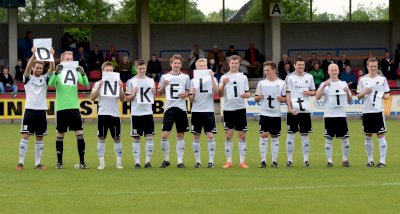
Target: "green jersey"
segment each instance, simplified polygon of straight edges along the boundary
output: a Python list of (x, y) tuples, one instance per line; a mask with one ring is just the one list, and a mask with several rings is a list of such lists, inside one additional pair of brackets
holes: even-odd
[[(78, 91), (78, 87), (76, 86), (64, 85), (62, 83), (61, 74), (57, 74), (59, 75), (52, 75), (52, 76), (49, 81), (48, 85), (51, 87), (56, 87), (56, 111), (58, 111), (68, 109), (79, 109)], [(87, 86), (90, 84), (86, 75), (82, 76), (78, 71), (78, 83), (84, 85), (82, 86)]]

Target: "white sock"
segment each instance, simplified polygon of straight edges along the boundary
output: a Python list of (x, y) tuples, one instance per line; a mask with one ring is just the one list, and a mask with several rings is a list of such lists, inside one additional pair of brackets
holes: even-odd
[(23, 139), (20, 140), (19, 149), (19, 163), (24, 164), (24, 159), (28, 149), (28, 142), (30, 141)]
[(268, 138), (261, 138), (260, 136), (259, 143), (260, 154), (261, 158), (261, 162), (266, 162), (266, 159), (268, 147)]
[(145, 163), (147, 163), (151, 162), (152, 154), (153, 154), (154, 144), (153, 137), (146, 137), (146, 158)]
[(306, 136), (301, 136), (302, 145), (303, 155), (303, 162), (308, 161), (310, 148), (310, 144), (308, 135)]
[(386, 164), (386, 159), (387, 147), (387, 143), (385, 137), (386, 136), (382, 136), (384, 137), (378, 138), (380, 153), (380, 163)]
[(214, 159), (215, 155), (216, 144), (214, 139), (209, 139), (208, 142), (209, 157), (209, 161), (210, 163), (214, 163)]
[(342, 141), (342, 147), (343, 161), (348, 161), (348, 156), (350, 147), (349, 143), (349, 139), (347, 138), (343, 138)]
[(120, 164), (122, 163), (122, 144), (119, 139), (117, 142), (114, 142), (114, 149), (116, 157), (117, 163)]
[(161, 142), (161, 147), (163, 152), (164, 158), (165, 161), (169, 162), (169, 157), (170, 147), (168, 139), (162, 139)]
[(185, 142), (184, 139), (180, 140), (178, 138), (177, 142), (176, 147), (177, 156), (178, 164), (181, 163), (183, 163), (183, 159), (185, 146)]
[(134, 139), (132, 143), (133, 157), (134, 155), (135, 164), (140, 164), (140, 140), (136, 140)]
[(279, 153), (279, 138), (277, 137), (275, 138), (271, 138), (271, 150), (272, 162), (276, 162), (278, 153)]
[(231, 164), (232, 160), (232, 155), (233, 145), (232, 141), (230, 141), (226, 140), (225, 143), (225, 151), (227, 162), (230, 162)]
[(240, 161), (240, 163), (244, 163), (245, 161), (247, 150), (247, 142), (244, 140), (239, 140), (239, 144), (238, 142), (239, 147)]
[(105, 165), (104, 159), (105, 149), (105, 141), (100, 139), (98, 139), (97, 147), (97, 151), (99, 159), (100, 166), (101, 165)]
[(332, 163), (332, 156), (333, 150), (332, 152), (333, 147), (332, 145), (333, 139), (329, 138), (325, 138), (325, 149), (327, 160), (328, 162)]
[(192, 145), (195, 158), (195, 162), (198, 163), (200, 163), (200, 141), (198, 141), (194, 140)]
[(41, 163), (41, 159), (44, 146), (43, 141), (36, 141), (35, 144), (35, 166), (39, 165)]
[(293, 156), (294, 147), (295, 135), (294, 133), (287, 133), (286, 147), (287, 153), (288, 161), (293, 162), (292, 156)]
[(369, 162), (373, 161), (373, 150), (372, 137), (365, 137), (365, 146), (368, 159), (368, 163)]

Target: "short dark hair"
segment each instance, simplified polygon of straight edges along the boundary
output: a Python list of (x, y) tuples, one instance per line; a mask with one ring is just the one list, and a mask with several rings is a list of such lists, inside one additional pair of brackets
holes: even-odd
[(366, 64), (369, 65), (370, 62), (378, 62), (378, 60), (376, 58), (372, 57), (368, 59)]
[(136, 65), (137, 66), (142, 65), (146, 65), (146, 62), (142, 59), (138, 59), (138, 61), (137, 59), (135, 63)]
[(263, 63), (263, 68), (267, 67), (265, 66), (269, 66), (274, 70), (278, 69), (277, 68), (277, 66), (275, 62), (271, 61), (267, 61)]
[(294, 60), (294, 64), (295, 64), (300, 61), (301, 62), (305, 62), (304, 58), (302, 57), (296, 57)]

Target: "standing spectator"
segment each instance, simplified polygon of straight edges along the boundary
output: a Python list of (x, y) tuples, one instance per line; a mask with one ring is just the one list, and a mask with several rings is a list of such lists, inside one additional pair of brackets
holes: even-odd
[(345, 70), (345, 66), (348, 65), (350, 65), (350, 61), (347, 59), (346, 58), (346, 54), (342, 54), (341, 57), (341, 59), (337, 61), (337, 64), (339, 68), (339, 72), (343, 71)]
[(89, 42), (88, 37), (85, 36), (81, 42), (79, 46), (83, 47), (85, 52), (85, 53), (89, 54), (90, 52), (90, 40)]
[(395, 70), (399, 69), (400, 67), (400, 44), (398, 44), (396, 49), (395, 52)]
[(230, 45), (229, 48), (230, 49), (226, 52), (225, 57), (229, 57), (233, 55), (239, 55), (239, 53), (235, 50), (235, 46), (234, 45)]
[[(115, 61), (117, 61), (117, 63), (120, 59), (120, 57), (117, 51), (115, 46), (113, 45), (112, 44), (109, 50), (106, 54), (105, 59), (105, 61), (112, 61), (112, 58), (115, 57)], [(113, 64), (114, 68), (115, 70), (116, 68)]]
[(149, 60), (147, 67), (147, 76), (154, 79), (154, 81), (158, 82), (159, 81), (162, 74), (162, 67), (161, 63), (158, 59), (157, 55), (152, 53), (151, 60)]
[(310, 73), (313, 77), (314, 78), (315, 88), (319, 88), (319, 85), (324, 81), (325, 77), (323, 70), (321, 69), (319, 63), (315, 63), (314, 66), (314, 67), (310, 72)]
[(284, 66), (284, 71), (280, 72), (279, 73), (279, 78), (283, 80), (285, 80), (287, 76), (288, 75), (293, 71), (290, 62), (289, 63), (285, 63)]
[(190, 53), (189, 58), (190, 62), (189, 60), (189, 66), (192, 71), (196, 68), (195, 63), (199, 58), (205, 58), (205, 54), (203, 50), (199, 48), (199, 46), (200, 45), (196, 44), (195, 43), (194, 48)]
[(18, 42), (18, 58), (22, 60), (22, 63), (23, 67), (26, 67), (27, 62), (31, 56), (32, 54), (31, 50), (33, 46), (32, 33), (33, 32), (29, 30), (25, 32), (25, 36), (23, 39), (19, 39)]
[(352, 72), (350, 65), (346, 65), (344, 71), (341, 71), (339, 77), (341, 81), (345, 81), (350, 89), (356, 89), (357, 87), (357, 80), (355, 73)]
[(125, 83), (126, 82), (131, 78), (132, 78), (132, 74), (131, 70), (133, 65), (132, 61), (130, 60), (128, 56), (124, 56), (120, 62), (119, 65), (118, 70), (120, 73), (120, 77), (121, 81)]
[(63, 37), (61, 39), (61, 51), (63, 52), (69, 50), (70, 50), (68, 39), (70, 36), (69, 32), (65, 32)]
[(260, 53), (258, 49), (255, 48), (255, 44), (253, 42), (249, 44), (249, 50), (248, 48), (245, 52), (245, 60), (246, 60), (250, 63), (249, 68), (250, 75), (258, 77), (258, 76), (262, 75), (262, 72), (260, 72), (262, 65), (262, 64), (264, 61), (264, 56)]
[(22, 65), (22, 60), (20, 59), (17, 60), (17, 65), (15, 67), (15, 80), (19, 82), (22, 82), (23, 74), (25, 70), (23, 66)]
[(391, 79), (396, 80), (396, 71), (394, 63), (394, 59), (390, 57), (390, 52), (386, 51), (385, 54), (385, 58), (382, 59), (380, 65), (381, 63), (381, 70), (383, 74), (387, 79)]
[(215, 72), (219, 72), (222, 66), (222, 64), (224, 60), (224, 56), (222, 52), (218, 47), (217, 45), (214, 45), (212, 50), (208, 53), (208, 60), (214, 59), (215, 63), (212, 69)]
[(95, 45), (93, 50), (91, 51), (89, 56), (90, 68), (92, 70), (101, 70), (101, 66), (104, 61), (103, 52), (99, 50), (99, 46), (97, 45)]
[(326, 59), (325, 59), (322, 61), (322, 65), (321, 66), (324, 73), (325, 77), (328, 77), (328, 72), (327, 74), (328, 68), (328, 66), (333, 63), (336, 63), (334, 59), (332, 58), (331, 53), (328, 52), (326, 55)]
[(5, 90), (12, 90), (13, 97), (15, 98), (17, 94), (18, 90), (18, 88), (16, 84), (14, 84), (14, 82), (13, 78), (9, 72), (9, 68), (5, 67), (3, 68), (3, 72), (4, 73), (0, 74), (0, 94), (6, 93), (5, 92)]
[(284, 73), (285, 69), (285, 67), (284, 69), (285, 64), (289, 64), (290, 66), (290, 70), (294, 70), (293, 69), (292, 63), (289, 60), (289, 58), (287, 54), (283, 54), (282, 56), (282, 60), (279, 62), (278, 67), (278, 72), (280, 73)]
[(311, 57), (309, 61), (307, 61), (306, 67), (307, 65), (306, 70), (307, 72), (311, 71), (314, 67), (315, 62), (316, 63), (319, 63), (320, 65), (320, 62), (317, 57), (317, 54), (313, 52), (311, 55)]
[(88, 72), (89, 66), (89, 58), (83, 47), (82, 46), (78, 48), (78, 51), (76, 55), (75, 56), (75, 61), (77, 61), (79, 62), (79, 66), (80, 66), (87, 72)]

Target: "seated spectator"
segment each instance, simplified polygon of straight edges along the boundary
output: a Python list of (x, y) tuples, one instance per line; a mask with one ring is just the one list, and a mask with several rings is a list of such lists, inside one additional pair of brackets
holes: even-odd
[(385, 53), (385, 57), (381, 60), (381, 69), (383, 74), (387, 79), (391, 79), (396, 80), (397, 78), (397, 76), (395, 67), (394, 63), (394, 59), (390, 57), (390, 52), (386, 51)]
[(5, 67), (3, 68), (3, 72), (4, 73), (0, 74), (0, 94), (6, 93), (5, 92), (5, 90), (11, 90), (14, 98), (15, 97), (16, 97), (18, 90), (18, 88), (16, 84), (14, 84), (14, 82), (13, 78), (9, 72), (9, 68)]
[(367, 66), (367, 62), (369, 58), (376, 58), (378, 61), (378, 67), (380, 67), (380, 61), (377, 57), (373, 55), (372, 51), (369, 51), (368, 53), (368, 57), (364, 59), (363, 63), (364, 69), (365, 73), (366, 72), (368, 71)]
[(78, 52), (75, 55), (75, 61), (78, 61), (80, 66), (84, 69), (84, 71), (88, 73), (89, 71), (89, 58), (83, 47), (82, 46), (78, 48)]
[(309, 72), (314, 68), (314, 64), (316, 63), (321, 64), (317, 57), (317, 54), (316, 53), (312, 53), (311, 56), (310, 60), (308, 60), (306, 65), (307, 67), (306, 66), (306, 71)]
[(102, 65), (104, 61), (103, 52), (100, 51), (98, 45), (95, 45), (93, 49), (90, 53), (89, 58), (90, 69), (93, 70), (101, 70), (101, 65)]
[(357, 80), (356, 76), (354, 72), (352, 72), (350, 65), (346, 65), (345, 68), (345, 70), (340, 72), (339, 77), (340, 80), (345, 81), (350, 89), (356, 89), (357, 87)]
[(397, 47), (395, 51), (395, 68), (396, 70), (400, 68), (400, 44), (397, 44)]
[(113, 45), (111, 45), (109, 50), (106, 54), (105, 57), (105, 61), (112, 61), (112, 58), (115, 57), (115, 59), (117, 62), (120, 61), (120, 57), (117, 51), (115, 46)]
[(359, 82), (359, 79), (366, 74), (364, 72), (361, 68), (360, 70), (358, 70), (356, 77), (356, 82)]
[(79, 45), (79, 46), (83, 47), (86, 54), (89, 54), (90, 52), (90, 40), (89, 42), (88, 37), (85, 36)]
[(195, 62), (200, 58), (205, 58), (205, 54), (203, 50), (201, 49), (200, 48), (198, 44), (196, 44), (195, 43), (193, 51), (192, 49), (189, 56), (189, 66), (192, 71), (196, 69), (196, 67)]
[(345, 70), (345, 66), (348, 65), (350, 65), (350, 61), (347, 59), (346, 58), (346, 54), (342, 54), (341, 57), (341, 59), (337, 61), (337, 66), (338, 64), (339, 70), (340, 72)]
[(310, 72), (310, 73), (313, 77), (314, 79), (315, 87), (318, 88), (321, 83), (325, 80), (325, 75), (322, 69), (321, 67), (320, 69), (320, 64), (318, 63), (314, 63), (314, 67)]
[(214, 45), (212, 50), (208, 53), (208, 60), (209, 60), (213, 59), (215, 63), (214, 64), (212, 68), (213, 71), (218, 73), (221, 68), (222, 64), (224, 60), (224, 56), (222, 52), (218, 47), (217, 45)]
[(222, 64), (220, 72), (221, 74), (222, 75), (228, 72), (229, 72), (230, 68), (229, 67), (229, 56), (225, 56), (225, 60)]
[(289, 62), (287, 63), (285, 63), (284, 66), (284, 70), (280, 72), (279, 73), (279, 78), (283, 80), (285, 80), (287, 76), (288, 75), (293, 71), (292, 68), (291, 63)]
[(244, 75), (248, 76), (249, 72), (249, 69), (250, 63), (246, 60), (241, 57), (240, 65), (239, 68), (239, 72), (243, 73)]
[(258, 49), (255, 48), (255, 44), (254, 43), (250, 43), (249, 46), (249, 50), (248, 48), (245, 52), (245, 57), (244, 59), (250, 63), (249, 68), (249, 75), (252, 76), (259, 77), (263, 75), (263, 72), (261, 72), (262, 64), (264, 61), (264, 56), (260, 53)]
[(289, 60), (289, 58), (287, 54), (283, 54), (282, 57), (281, 61), (278, 64), (278, 73), (283, 73), (281, 74), (285, 73), (285, 67), (284, 69), (285, 64), (289, 64), (290, 66), (290, 70), (294, 70), (292, 64)]
[(326, 55), (326, 60), (325, 58), (322, 62), (322, 65), (321, 66), (325, 76), (326, 77), (328, 78), (329, 76), (327, 70), (328, 72), (328, 66), (333, 63), (336, 63), (334, 59), (333, 61), (333, 57), (332, 59), (331, 53), (328, 52)]
[(112, 61), (110, 61), (114, 68), (114, 71), (118, 71), (119, 67), (119, 63), (116, 59), (116, 57), (112, 57), (111, 60)]
[(120, 73), (120, 77), (121, 81), (125, 83), (126, 82), (131, 78), (132, 78), (132, 71), (131, 71), (133, 64), (131, 60), (130, 60), (128, 56), (124, 56), (121, 61), (120, 61), (118, 70)]
[(234, 55), (239, 55), (239, 53), (235, 50), (235, 46), (234, 45), (230, 45), (229, 48), (230, 49), (226, 52), (225, 57), (226, 57), (229, 56), (227, 57)]
[(152, 60), (149, 60), (147, 67), (147, 74), (149, 77), (155, 79), (153, 80), (157, 82), (159, 81), (162, 74), (162, 67), (161, 63), (158, 59), (156, 54), (152, 54), (151, 59)]
[(15, 80), (19, 82), (22, 82), (23, 80), (23, 74), (25, 70), (25, 68), (23, 68), (22, 64), (22, 60), (18, 59), (17, 61), (17, 65), (15, 67)]

